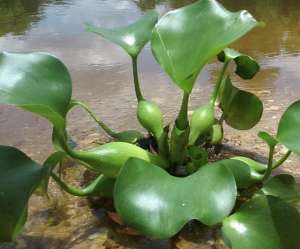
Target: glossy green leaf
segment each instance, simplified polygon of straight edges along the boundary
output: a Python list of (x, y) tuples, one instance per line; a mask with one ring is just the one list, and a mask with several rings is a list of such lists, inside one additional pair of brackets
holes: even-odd
[(294, 177), (290, 175), (286, 174), (281, 174), (273, 177), (267, 182), (266, 183), (261, 190), (265, 195), (270, 195), (278, 197), (286, 201), (295, 201), (300, 200), (300, 187), (296, 182)]
[(96, 27), (90, 24), (86, 24), (86, 31), (92, 32), (100, 35), (104, 38), (120, 46), (131, 56), (135, 57), (139, 54), (142, 49), (150, 39), (151, 37), (152, 30), (158, 19), (158, 13), (153, 10), (145, 13), (145, 15), (135, 22), (127, 26), (113, 29), (109, 29), (100, 27)]
[(33, 161), (22, 152), (15, 148), (7, 146), (0, 146), (0, 241), (9, 241), (14, 240), (21, 231), (26, 221), (28, 200), (33, 192), (39, 185), (42, 181), (48, 178), (53, 166), (55, 166), (58, 160), (60, 160), (63, 155), (62, 153), (54, 154), (47, 160), (44, 167), (39, 165)]
[(225, 240), (232, 249), (252, 249), (256, 248), (263, 249), (299, 249), (300, 237), (299, 239), (300, 223), (300, 214), (296, 209), (278, 198), (271, 196), (260, 196), (254, 198), (247, 202), (234, 214), (224, 220), (222, 230)]
[(224, 165), (231, 171), (235, 178), (236, 182), (238, 188), (244, 188), (261, 180), (262, 180), (263, 176), (264, 175), (260, 174), (252, 168), (246, 163), (240, 160), (234, 160), (232, 157), (231, 159), (221, 160), (222, 164)]
[(239, 160), (245, 163), (253, 170), (260, 173), (264, 173), (266, 170), (267, 169), (267, 165), (256, 161), (252, 159), (246, 157), (238, 156), (237, 157), (233, 157), (230, 159), (235, 160)]
[(234, 60), (236, 65), (236, 69), (235, 73), (244, 79), (252, 79), (256, 74), (259, 71), (260, 67), (258, 63), (251, 57), (247, 55), (241, 53), (233, 49), (227, 48), (226, 48), (218, 55), (218, 59), (223, 62), (226, 60), (228, 61), (230, 60)]
[(18, 106), (24, 109), (38, 114), (48, 119), (56, 126), (64, 126), (64, 120), (71, 98), (72, 90), (70, 74), (64, 64), (55, 57), (44, 53), (13, 53), (1, 52), (0, 57), (0, 103), (5, 104), (10, 104)]
[(195, 173), (187, 177), (181, 178), (172, 176), (162, 169), (154, 165), (141, 160), (132, 158), (128, 160), (122, 169), (116, 181), (114, 196), (115, 205), (116, 209), (126, 223), (130, 226), (144, 233), (145, 235), (156, 238), (168, 238), (176, 234), (190, 219), (196, 219), (207, 225), (212, 225), (221, 222), (231, 211), (235, 203), (237, 191), (234, 179), (230, 171), (220, 162), (213, 163), (202, 167)]
[(167, 168), (169, 166), (167, 161), (157, 155), (151, 153), (135, 145), (127, 143), (121, 142), (111, 142), (99, 146), (95, 148), (89, 150), (73, 151), (71, 156), (79, 161), (85, 165), (89, 169), (102, 174), (108, 177), (115, 178), (128, 159), (132, 157), (138, 158), (157, 165), (163, 168)]
[(236, 129), (242, 130), (246, 130), (251, 128), (257, 124), (260, 120), (263, 112), (263, 105), (260, 99), (252, 93), (241, 90), (232, 85), (232, 83), (229, 77), (228, 77), (222, 82), (219, 99), (221, 108), (227, 124)]
[(156, 59), (177, 85), (186, 92), (191, 92), (196, 79), (199, 73), (203, 67), (210, 59), (218, 54), (230, 44), (244, 35), (259, 24), (247, 11), (231, 12), (227, 10), (215, 0), (199, 0), (192, 4), (182, 8), (175, 10), (169, 12), (159, 20), (154, 29), (151, 44), (153, 53)]
[(295, 153), (300, 154), (300, 101), (297, 101), (290, 105), (284, 113), (281, 118), (278, 126), (277, 137), (278, 141), (283, 144), (289, 149)]

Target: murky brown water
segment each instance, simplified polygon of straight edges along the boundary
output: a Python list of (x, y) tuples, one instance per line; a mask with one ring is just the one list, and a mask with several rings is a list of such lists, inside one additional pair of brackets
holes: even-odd
[[(72, 74), (74, 89), (74, 97), (88, 103), (104, 121), (116, 130), (139, 128), (135, 118), (135, 99), (132, 84), (130, 61), (126, 54), (121, 49), (93, 34), (85, 33), (83, 29), (83, 23), (88, 22), (109, 27), (117, 26), (132, 22), (148, 9), (156, 8), (161, 14), (172, 8), (178, 7), (193, 1), (125, 0), (0, 0), (0, 49), (11, 51), (45, 51), (60, 57), (69, 68)], [(234, 47), (252, 56), (258, 60), (263, 70), (250, 82), (243, 81), (235, 77), (234, 83), (259, 95), (264, 102), (265, 112), (261, 122), (252, 131), (236, 132), (226, 127), (228, 143), (261, 152), (266, 151), (256, 136), (257, 131), (263, 129), (274, 132), (279, 118), (284, 109), (293, 101), (300, 98), (300, 0), (254, 0), (250, 1), (232, 0), (221, 0), (226, 7), (233, 10), (248, 9), (257, 19), (265, 22), (267, 26), (263, 29), (258, 29), (236, 43)], [(15, 145), (39, 161), (43, 161), (52, 150), (50, 140), (50, 126), (46, 121), (35, 116), (12, 107), (0, 106), (0, 144)], [(142, 87), (146, 97), (159, 103), (168, 122), (175, 117), (179, 104), (180, 92), (155, 62), (148, 47), (140, 55), (139, 64)], [(41, 239), (45, 234), (54, 240), (62, 240), (61, 244), (57, 242), (47, 248), (70, 248), (71, 240), (76, 240), (70, 225), (65, 224), (52, 228), (46, 224), (43, 228), (46, 231), (35, 234), (38, 227), (47, 219), (32, 211), (36, 221), (28, 227), (36, 229), (25, 236), (25, 241), (32, 241), (26, 237), (41, 236), (28, 247), (20, 242), (18, 248), (45, 248), (47, 241)], [(106, 137), (85, 114), (79, 111), (75, 111), (70, 114), (69, 128), (72, 135), (84, 144), (88, 144), (95, 139), (102, 140)], [(208, 96), (219, 65), (214, 60), (203, 71), (194, 90), (190, 104), (192, 108), (204, 102)], [(82, 214), (88, 216), (86, 224), (90, 225), (98, 222), (88, 212), (84, 207), (78, 214), (66, 215), (66, 222), (73, 220), (78, 229), (78, 236), (87, 228), (78, 217)], [(65, 208), (69, 205), (80, 205), (69, 196), (61, 205)], [(35, 196), (34, 207), (48, 208)], [(209, 248), (209, 244), (202, 247), (198, 247), (194, 239), (191, 245), (179, 248)], [(290, 163), (289, 170), (300, 174), (300, 168), (291, 168), (296, 163)], [(170, 248), (171, 245), (159, 244), (155, 248)], [(78, 244), (88, 249), (92, 244)], [(150, 249), (155, 247), (148, 240), (143, 245), (150, 243)], [(123, 238), (123, 245), (119, 248), (127, 248)], [(66, 234), (58, 229), (62, 230), (68, 228)], [(70, 206), (69, 212), (75, 212)], [(44, 241), (37, 244), (39, 240)]]

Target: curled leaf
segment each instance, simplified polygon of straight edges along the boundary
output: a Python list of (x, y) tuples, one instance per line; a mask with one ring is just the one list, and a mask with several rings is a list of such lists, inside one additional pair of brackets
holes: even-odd
[(226, 48), (218, 55), (218, 59), (222, 62), (226, 60), (234, 60), (234, 61), (236, 65), (236, 69), (235, 73), (244, 79), (251, 79), (256, 75), (260, 68), (259, 64), (251, 57), (245, 54), (243, 54), (233, 49), (227, 48)]
[(135, 22), (127, 26), (113, 29), (109, 29), (101, 27), (97, 27), (90, 24), (86, 24), (86, 31), (95, 33), (100, 35), (104, 38), (120, 46), (130, 55), (135, 57), (139, 54), (142, 49), (150, 39), (151, 37), (152, 30), (158, 19), (158, 13), (153, 10), (145, 12), (145, 15)]

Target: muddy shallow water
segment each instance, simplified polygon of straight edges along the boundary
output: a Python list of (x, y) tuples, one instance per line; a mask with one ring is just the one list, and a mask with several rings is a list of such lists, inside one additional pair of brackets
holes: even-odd
[[(73, 96), (88, 103), (102, 119), (114, 129), (121, 130), (136, 128), (140, 129), (135, 118), (135, 109), (136, 103), (133, 90), (130, 64), (130, 60), (121, 49), (93, 34), (85, 33), (83, 29), (83, 23), (88, 22), (109, 27), (113, 27), (134, 21), (148, 9), (156, 8), (161, 14), (172, 8), (176, 8), (193, 1), (121, 0), (0, 0), (0, 49), (10, 51), (43, 51), (51, 53), (61, 58), (70, 69), (73, 80)], [(257, 29), (236, 43), (234, 47), (256, 58), (261, 66), (261, 72), (251, 81), (244, 81), (233, 76), (234, 84), (257, 94), (264, 101), (265, 111), (260, 123), (252, 131), (235, 131), (228, 127), (225, 128), (225, 143), (243, 149), (249, 149), (264, 155), (267, 147), (255, 136), (260, 129), (274, 133), (281, 114), (290, 103), (300, 98), (300, 15), (300, 2), (296, 0), (256, 0), (250, 1), (222, 0), (225, 6), (231, 10), (248, 9), (257, 19), (265, 22), (267, 26), (263, 29)], [(116, 227), (109, 222), (102, 206), (92, 212), (86, 201), (62, 193), (52, 184), (51, 201), (35, 196), (31, 199), (30, 218), (24, 235), (19, 238), (16, 244), (0, 246), (0, 248), (155, 248), (204, 248), (213, 248), (211, 234), (200, 227), (188, 229), (173, 242), (167, 241), (153, 241), (142, 238), (132, 238), (116, 232)], [(52, 152), (50, 137), (51, 127), (46, 121), (32, 114), (24, 112), (13, 107), (0, 106), (0, 143), (18, 147), (35, 159), (41, 162)], [(139, 68), (143, 91), (146, 97), (157, 102), (165, 114), (166, 123), (174, 119), (179, 106), (180, 92), (171, 82), (167, 75), (161, 70), (151, 55), (151, 50), (147, 46), (139, 58)], [(76, 110), (70, 113), (68, 129), (74, 138), (84, 147), (96, 141), (101, 142), (106, 141), (107, 137), (83, 112)], [(207, 99), (220, 65), (213, 60), (202, 72), (191, 97), (190, 109), (193, 109)], [(298, 181), (300, 176), (299, 158), (294, 156), (285, 163), (285, 170), (296, 174)], [(67, 170), (74, 183), (82, 180), (82, 171), (75, 167)], [(200, 233), (205, 236), (196, 236)]]

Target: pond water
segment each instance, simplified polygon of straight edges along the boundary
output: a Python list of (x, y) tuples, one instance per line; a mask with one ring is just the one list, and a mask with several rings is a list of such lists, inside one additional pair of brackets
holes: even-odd
[[(102, 119), (115, 130), (122, 130), (139, 127), (135, 118), (135, 101), (131, 73), (130, 60), (123, 50), (93, 34), (85, 33), (83, 24), (87, 22), (108, 27), (114, 27), (127, 24), (135, 20), (147, 10), (155, 8), (162, 14), (169, 10), (193, 2), (189, 0), (74, 0), (0, 0), (0, 50), (9, 51), (45, 51), (58, 56), (69, 67), (73, 80), (73, 97), (87, 102)], [(262, 129), (275, 132), (277, 122), (284, 109), (293, 101), (300, 98), (300, 0), (221, 0), (223, 4), (230, 10), (248, 9), (257, 19), (266, 22), (266, 27), (255, 30), (234, 44), (233, 47), (256, 58), (261, 66), (261, 72), (250, 82), (233, 77), (235, 84), (258, 95), (264, 101), (265, 111), (261, 123), (251, 131), (240, 131), (235, 133), (227, 126), (228, 142), (245, 148), (263, 151), (262, 144), (256, 137), (257, 131)], [(33, 115), (9, 106), (0, 106), (0, 143), (18, 147), (37, 160), (43, 161), (52, 150), (50, 141), (51, 127), (46, 121)], [(139, 58), (139, 69), (144, 95), (158, 103), (164, 112), (167, 121), (173, 120), (179, 108), (180, 92), (172, 83), (153, 58), (148, 45)], [(107, 136), (82, 112), (77, 110), (70, 113), (69, 124), (70, 133), (83, 144), (89, 144), (95, 140), (103, 141)], [(194, 108), (207, 99), (220, 66), (214, 59), (202, 71), (192, 95), (190, 107)], [(209, 245), (198, 247), (195, 243), (181, 248), (210, 248)], [(146, 241), (143, 248), (155, 248), (154, 244)], [(170, 245), (157, 244), (156, 248), (170, 248)], [(63, 205), (72, 205), (73, 199), (67, 199)], [(34, 244), (29, 248), (44, 248), (38, 244)], [(37, 207), (43, 206), (38, 199), (35, 203)], [(300, 172), (299, 167), (290, 171)], [(77, 219), (77, 226), (81, 221)]]

